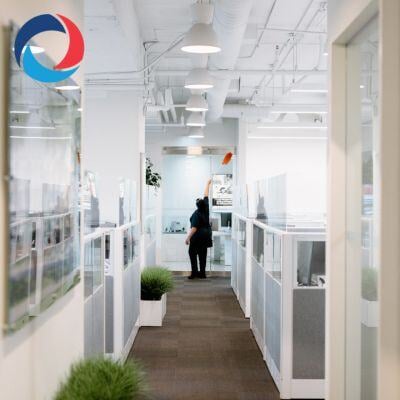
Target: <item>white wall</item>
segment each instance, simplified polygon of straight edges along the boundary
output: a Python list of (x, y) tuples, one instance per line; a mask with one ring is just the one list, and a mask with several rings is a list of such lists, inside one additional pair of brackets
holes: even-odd
[[(83, 353), (83, 285), (79, 284), (66, 295), (38, 317), (15, 334), (8, 336), (0, 333), (0, 391), (2, 399), (13, 400), (46, 400), (51, 398), (60, 381), (64, 377), (72, 362), (80, 358)], [(29, 19), (39, 14), (46, 13), (60, 13), (70, 18), (82, 28), (83, 20), (83, 0), (67, 0), (56, 3), (50, 0), (43, 0), (36, 2), (29, 0), (1, 0), (0, 26), (6, 25), (11, 20), (21, 25)], [(3, 267), (0, 276), (0, 320), (3, 325), (5, 308), (4, 301), (5, 285), (6, 245), (7, 229), (4, 217), (7, 206), (4, 195), (4, 187), (1, 187), (2, 196), (0, 202), (0, 262)], [(42, 34), (36, 39), (37, 43), (45, 48), (48, 54), (54, 59), (61, 59), (64, 54), (68, 44), (65, 35)], [(0, 111), (4, 106), (4, 89), (8, 82), (4, 79), (0, 79)], [(0, 112), (0, 135), (2, 139), (5, 134), (4, 126), (6, 116)], [(4, 141), (0, 139), (0, 160), (4, 160), (5, 149)], [(0, 56), (0, 74), (4, 64), (4, 57)], [(81, 68), (78, 74), (73, 75), (75, 80), (80, 81)], [(5, 170), (1, 169), (1, 175), (5, 174)]]
[[(246, 173), (247, 183), (285, 173), (287, 174), (287, 211), (294, 214), (313, 213), (326, 213), (326, 140), (316, 139), (267, 139), (248, 139), (246, 143)], [(281, 128), (276, 136), (284, 134)], [(272, 131), (270, 136), (275, 136)]]
[(101, 221), (118, 223), (119, 203), (119, 178), (128, 178), (136, 181), (138, 211), (140, 202), (140, 152), (145, 150), (141, 148), (142, 138), (144, 132), (143, 105), (141, 93), (133, 90), (116, 91), (97, 88), (90, 88), (86, 92), (84, 103), (84, 135), (82, 140), (83, 164), (84, 169), (94, 172), (98, 175), (98, 182), (97, 186)]

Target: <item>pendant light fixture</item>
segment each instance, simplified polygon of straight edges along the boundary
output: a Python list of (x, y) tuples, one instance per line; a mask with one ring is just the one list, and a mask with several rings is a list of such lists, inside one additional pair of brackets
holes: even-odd
[(210, 74), (207, 69), (203, 68), (194, 68), (188, 75), (185, 80), (185, 88), (189, 89), (206, 90), (213, 88), (214, 85), (212, 76)]
[(203, 54), (210, 54), (217, 53), (221, 51), (221, 47), (219, 47), (218, 42), (217, 36), (211, 25), (202, 23), (195, 23), (192, 27), (188, 32), (185, 37), (181, 50), (188, 53)]
[(189, 116), (187, 120), (186, 125), (189, 127), (203, 127), (206, 125), (204, 117), (202, 113), (197, 112), (193, 113), (193, 111)]
[(208, 111), (208, 104), (204, 97), (202, 95), (198, 94), (192, 94), (187, 103), (185, 108), (187, 111), (196, 112), (203, 112)]
[(194, 3), (191, 8), (193, 25), (186, 35), (182, 45), (181, 50), (188, 53), (201, 54), (210, 54), (219, 52), (221, 49), (219, 45), (217, 36), (211, 24), (213, 17), (214, 6), (209, 3)]
[(200, 127), (191, 127), (189, 131), (189, 133), (188, 137), (190, 138), (201, 139), (205, 137), (204, 134), (203, 129)]

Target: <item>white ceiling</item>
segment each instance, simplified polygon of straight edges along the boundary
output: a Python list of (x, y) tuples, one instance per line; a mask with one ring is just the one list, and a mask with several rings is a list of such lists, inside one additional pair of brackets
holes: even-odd
[[(235, 68), (236, 73), (225, 103), (266, 105), (279, 104), (326, 104), (326, 94), (316, 94), (292, 93), (289, 88), (296, 82), (297, 87), (326, 87), (326, 79), (327, 57), (323, 55), (325, 51), (326, 29), (326, 3), (319, 0), (277, 0), (269, 17), (274, 0), (253, 0), (253, 5)], [(171, 42), (190, 28), (192, 24), (190, 7), (196, 0), (88, 0), (85, 12), (88, 40), (95, 34), (103, 39), (93, 41), (93, 46), (86, 46), (90, 52), (108, 51), (103, 62), (95, 62), (88, 66), (89, 71), (119, 71), (131, 67), (135, 53), (128, 50), (129, 42), (121, 40), (121, 35), (126, 37), (126, 27), (121, 26), (121, 13), (126, 14), (127, 4), (132, 2), (135, 9), (142, 39), (145, 44), (147, 61), (151, 62), (165, 50)], [(191, 92), (183, 88), (186, 73), (192, 68), (193, 63), (191, 58), (180, 50), (178, 46), (163, 57), (151, 71), (149, 82), (153, 84), (155, 95), (149, 97), (149, 101), (156, 104), (162, 102), (157, 92), (164, 94), (165, 89), (171, 88), (174, 104), (181, 104), (185, 102)], [(158, 112), (148, 113), (148, 119), (152, 117), (160, 122), (176, 122), (172, 115), (164, 113), (164, 117)], [(264, 73), (277, 68), (274, 76)], [(298, 44), (289, 52), (293, 39)], [(280, 70), (293, 71), (280, 74)], [(179, 122), (180, 108), (177, 108)], [(267, 29), (263, 29), (268, 19)]]

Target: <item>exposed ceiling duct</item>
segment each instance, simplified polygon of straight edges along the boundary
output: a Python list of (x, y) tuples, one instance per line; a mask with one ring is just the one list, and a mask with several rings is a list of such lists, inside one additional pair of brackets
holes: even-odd
[[(219, 53), (209, 56), (209, 67), (214, 69), (233, 70), (239, 55), (241, 45), (247, 25), (253, 2), (252, 0), (217, 0), (215, 3), (213, 27), (218, 36), (219, 44), (223, 50)], [(229, 76), (224, 77), (222, 76), (215, 79), (215, 85), (212, 91), (210, 91), (207, 98), (209, 105), (209, 111), (206, 117), (211, 121), (218, 119), (222, 114), (226, 97), (227, 96), (231, 80)]]

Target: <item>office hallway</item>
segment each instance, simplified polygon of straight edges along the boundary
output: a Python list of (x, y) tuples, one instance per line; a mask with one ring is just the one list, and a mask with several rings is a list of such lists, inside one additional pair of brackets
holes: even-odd
[(249, 328), (249, 320), (245, 319), (229, 283), (229, 278), (217, 276), (210, 279), (190, 281), (183, 277), (175, 277), (175, 290), (168, 295), (167, 314), (162, 328), (145, 327), (140, 329), (131, 354), (143, 364), (146, 370), (152, 400), (272, 400), (279, 399), (279, 394), (268, 371)]

